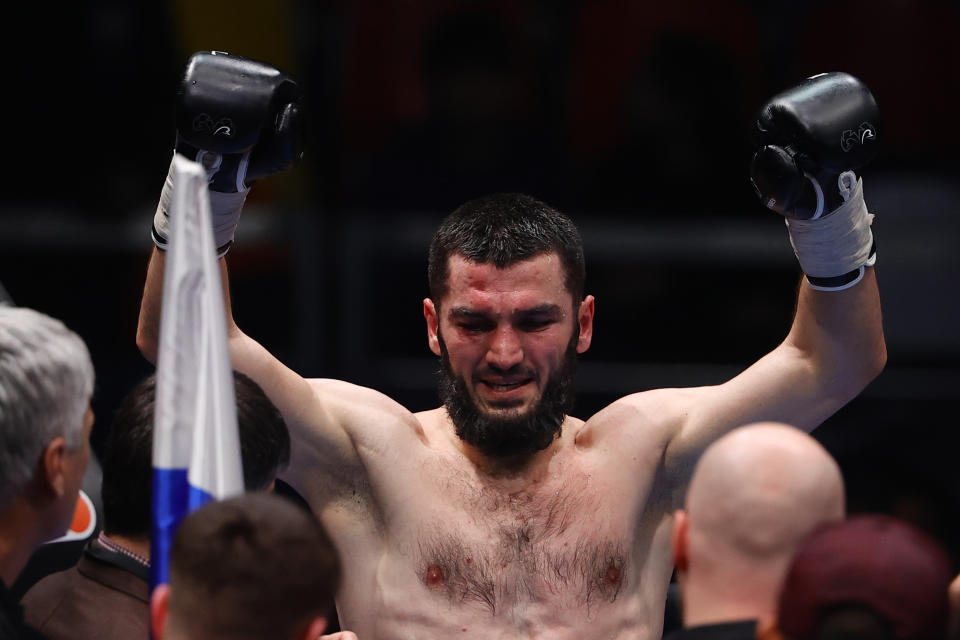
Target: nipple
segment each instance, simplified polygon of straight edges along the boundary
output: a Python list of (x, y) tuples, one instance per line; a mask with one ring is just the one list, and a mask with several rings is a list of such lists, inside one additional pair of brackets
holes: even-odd
[(614, 565), (610, 564), (608, 567), (604, 576), (605, 583), (610, 587), (619, 587), (622, 578), (620, 569)]
[(445, 579), (443, 570), (438, 564), (432, 564), (428, 566), (425, 577), (426, 584), (430, 587), (438, 587), (443, 585)]

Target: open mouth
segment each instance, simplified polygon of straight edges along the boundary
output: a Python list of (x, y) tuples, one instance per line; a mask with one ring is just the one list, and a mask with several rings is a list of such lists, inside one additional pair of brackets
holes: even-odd
[(526, 385), (532, 380), (530, 379), (524, 379), (511, 382), (503, 382), (484, 380), (481, 383), (488, 388), (496, 392), (508, 392)]

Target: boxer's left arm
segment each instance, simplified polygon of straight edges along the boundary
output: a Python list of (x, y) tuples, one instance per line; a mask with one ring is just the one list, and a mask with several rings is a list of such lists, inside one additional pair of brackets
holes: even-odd
[[(805, 281), (801, 284), (794, 321), (786, 340), (730, 381), (714, 386), (655, 390), (627, 396), (610, 407), (610, 416), (640, 416), (643, 423), (659, 425), (656, 437), (663, 447), (661, 470), (665, 487), (669, 487), (675, 509), (681, 506), (687, 484), (701, 453), (715, 440), (736, 427), (755, 422), (770, 421), (786, 423), (809, 432), (852, 399), (882, 370), (887, 358), (881, 323), (879, 297), (873, 268), (869, 268), (856, 286), (837, 292), (816, 291)], [(632, 427), (619, 430), (624, 439), (619, 450), (630, 453), (636, 442), (648, 446), (649, 438)]]
[(864, 84), (845, 74), (821, 74), (775, 97), (762, 108), (757, 127), (767, 136), (767, 143), (756, 153), (751, 172), (757, 191), (767, 206), (785, 216), (797, 256), (806, 274), (801, 282), (793, 324), (784, 342), (726, 384), (669, 393), (667, 412), (676, 418), (666, 434), (665, 467), (669, 477), (684, 486), (700, 453), (714, 440), (734, 428), (754, 421), (778, 421), (811, 431), (853, 398), (883, 369), (886, 359), (879, 295), (874, 270), (875, 248), (861, 184), (850, 170), (864, 165), (873, 155), (872, 146), (849, 147), (848, 130), (869, 129), (869, 141), (875, 142), (876, 105)]

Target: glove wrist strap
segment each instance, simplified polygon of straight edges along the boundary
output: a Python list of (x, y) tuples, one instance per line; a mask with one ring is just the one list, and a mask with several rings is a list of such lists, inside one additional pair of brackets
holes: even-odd
[(248, 186), (242, 191), (231, 193), (209, 191), (215, 245), (217, 249), (217, 257), (222, 256), (227, 252), (232, 244), (243, 206), (250, 189)]
[[(244, 203), (251, 188), (244, 187), (238, 192), (222, 192), (209, 190), (215, 245), (217, 249), (217, 257), (223, 256), (229, 249), (232, 244)], [(162, 189), (151, 232), (152, 239), (160, 250), (166, 250), (169, 224), (169, 209), (172, 201), (173, 189), (172, 171), (174, 171), (172, 161)]]
[(875, 249), (871, 228), (873, 216), (867, 212), (863, 196), (862, 179), (855, 182), (851, 171), (840, 175), (839, 186), (846, 201), (837, 209), (817, 219), (805, 220), (787, 219), (786, 221), (794, 251), (809, 282), (817, 290), (839, 290), (851, 287), (862, 278), (864, 266), (873, 266), (875, 259)]

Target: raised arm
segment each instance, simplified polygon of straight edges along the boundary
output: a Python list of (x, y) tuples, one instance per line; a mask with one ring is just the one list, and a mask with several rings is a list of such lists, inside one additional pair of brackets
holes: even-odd
[[(356, 451), (336, 407), (324, 401), (316, 386), (292, 371), (236, 326), (232, 315), (225, 255), (231, 246), (245, 198), (255, 180), (293, 165), (301, 154), (302, 129), (299, 111), (300, 91), (289, 77), (269, 65), (224, 54), (208, 52), (193, 55), (185, 68), (177, 98), (177, 153), (201, 163), (207, 170), (215, 241), (218, 250), (225, 302), (227, 328), (232, 367), (256, 381), (282, 414), (290, 430), (293, 447), (290, 473), (302, 475), (305, 466), (315, 475), (326, 469), (338, 473), (359, 465)], [(153, 228), (155, 247), (149, 263), (141, 304), (136, 343), (146, 358), (154, 362), (158, 352), (169, 210), (173, 186), (172, 172), (165, 181)], [(320, 478), (318, 491), (337, 488)]]
[(786, 216), (791, 240), (806, 276), (801, 284), (793, 324), (784, 342), (731, 381), (718, 386), (678, 391), (669, 396), (676, 421), (666, 447), (665, 470), (682, 486), (703, 449), (726, 431), (750, 422), (768, 420), (784, 422), (810, 431), (858, 394), (883, 369), (886, 359), (878, 290), (874, 272), (875, 248), (861, 183), (852, 172), (873, 157), (878, 115), (875, 102), (866, 87), (847, 74), (819, 74), (774, 97), (762, 108), (756, 124), (761, 144), (751, 168), (753, 182), (764, 205)]

